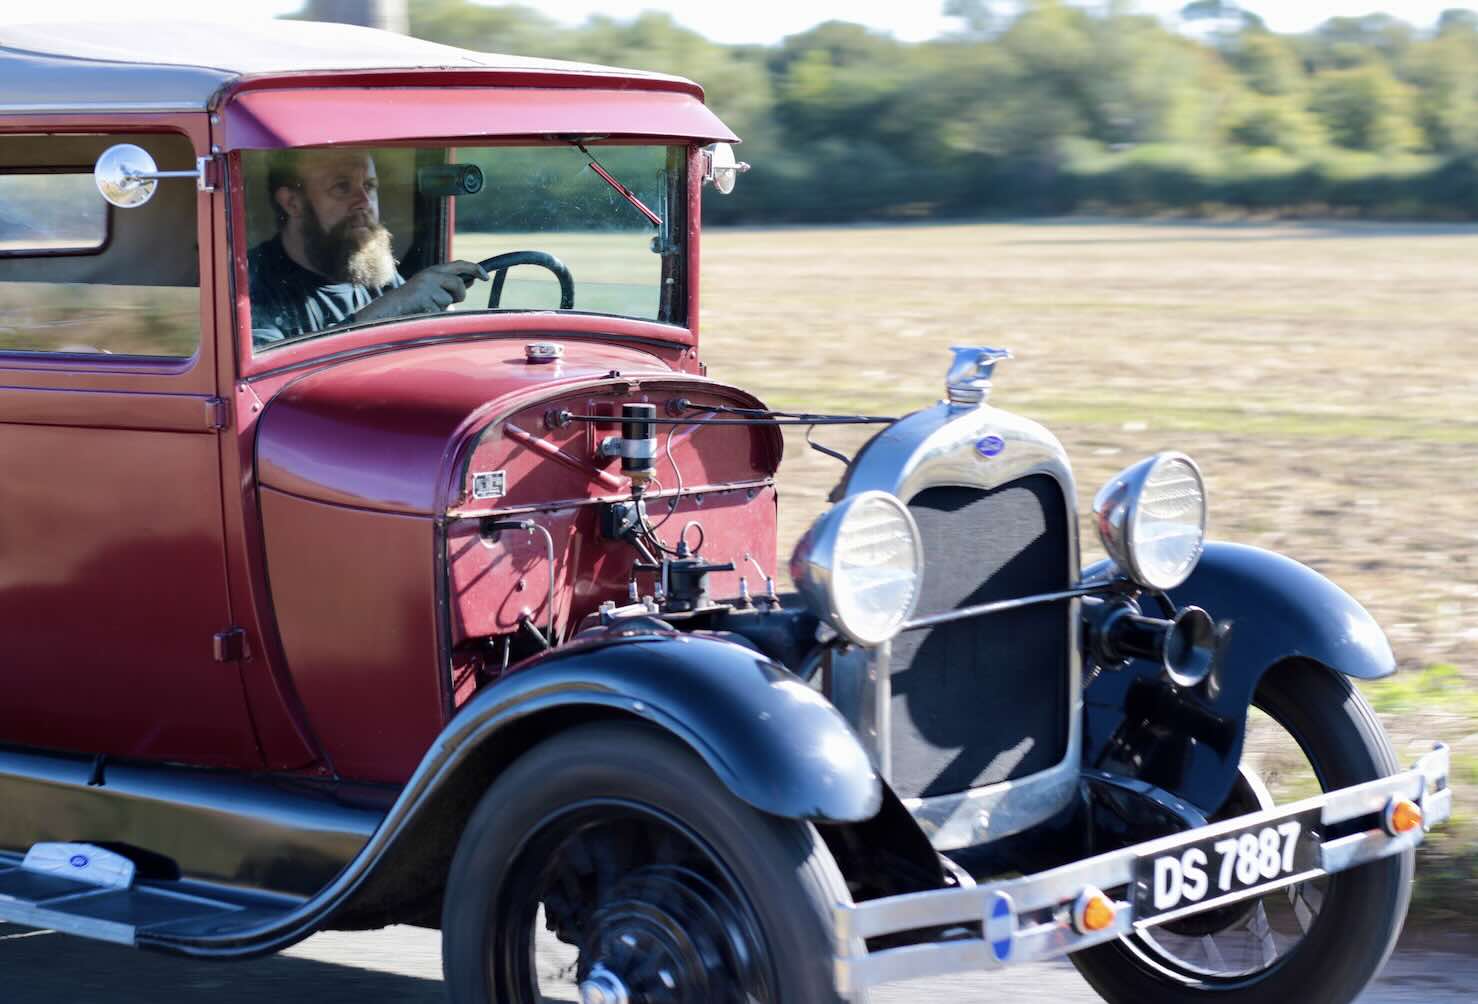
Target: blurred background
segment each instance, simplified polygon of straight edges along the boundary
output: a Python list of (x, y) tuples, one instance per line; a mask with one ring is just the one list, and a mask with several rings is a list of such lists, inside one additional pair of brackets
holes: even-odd
[(1324, 12), (1380, 6), (1380, 0), (1359, 4), (1198, 0), (1190, 3), (943, 0), (938, 4), (795, 3), (782, 13), (740, 4), (723, 11), (679, 3), (492, 5), (464, 0), (312, 0), (295, 16), (371, 23), (462, 47), (635, 66), (685, 75), (705, 85), (711, 105), (745, 141), (745, 159), (761, 166), (734, 195), (708, 206), (711, 223), (831, 222), (1101, 212), (1121, 214), (1248, 212), (1301, 216), (1465, 220), (1478, 215), (1478, 13), (1467, 7), (1389, 0), (1390, 12), (1318, 18)]

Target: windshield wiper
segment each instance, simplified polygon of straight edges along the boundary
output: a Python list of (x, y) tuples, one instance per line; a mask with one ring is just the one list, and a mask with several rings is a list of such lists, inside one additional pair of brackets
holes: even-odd
[(663, 223), (662, 218), (646, 206), (635, 193), (623, 184), (599, 164), (583, 143), (576, 142), (572, 144), (588, 158), (590, 167), (607, 183), (643, 215), (654, 227), (661, 228)]

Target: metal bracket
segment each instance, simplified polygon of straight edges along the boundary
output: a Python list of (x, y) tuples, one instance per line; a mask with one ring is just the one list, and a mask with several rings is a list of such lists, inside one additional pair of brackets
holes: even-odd
[(213, 193), (219, 189), (222, 170), (222, 164), (220, 158), (213, 156), (202, 156), (196, 158), (196, 169), (197, 191), (205, 193)]
[(232, 627), (215, 634), (213, 638), (213, 653), (215, 661), (224, 663), (240, 661), (245, 657), (245, 631), (238, 627)]
[(211, 397), (205, 400), (206, 424), (207, 428), (213, 430), (221, 430), (227, 427), (229, 415), (225, 400), (219, 397)]

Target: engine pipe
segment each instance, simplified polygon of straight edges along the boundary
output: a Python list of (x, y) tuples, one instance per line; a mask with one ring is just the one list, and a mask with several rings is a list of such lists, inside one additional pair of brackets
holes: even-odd
[[(485, 519), (479, 527), (482, 536), (489, 537), (507, 531), (524, 530), (531, 535), (537, 531), (544, 537), (548, 583), (547, 602), (547, 642), (544, 647), (552, 647), (555, 639), (555, 588), (554, 545), (552, 536), (548, 529), (532, 519), (498, 521)], [(536, 635), (539, 633), (531, 617), (527, 617), (530, 626)]]

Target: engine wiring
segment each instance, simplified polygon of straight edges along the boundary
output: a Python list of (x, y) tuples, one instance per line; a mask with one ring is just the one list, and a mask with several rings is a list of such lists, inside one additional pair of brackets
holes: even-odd
[[(645, 551), (649, 548), (657, 555), (684, 557), (681, 547), (671, 548), (660, 539), (659, 532), (672, 518), (680, 507), (685, 485), (681, 470), (672, 451), (673, 441), (683, 427), (784, 425), (807, 427), (805, 441), (812, 449), (847, 464), (852, 461), (848, 456), (814, 441), (813, 434), (817, 426), (891, 424), (899, 420), (895, 416), (833, 415), (765, 409), (744, 408), (727, 405), (696, 405), (687, 399), (679, 398), (669, 403), (669, 410), (677, 413), (675, 417), (642, 419), (649, 423), (670, 426), (662, 449), (676, 480), (675, 492), (668, 502), (666, 513), (653, 524), (643, 512), (633, 538)], [(609, 422), (609, 416), (575, 414), (567, 409), (549, 413), (545, 421), (559, 428), (574, 422)], [(652, 482), (662, 491), (661, 481), (653, 477)], [(714, 415), (734, 416), (714, 419)]]

